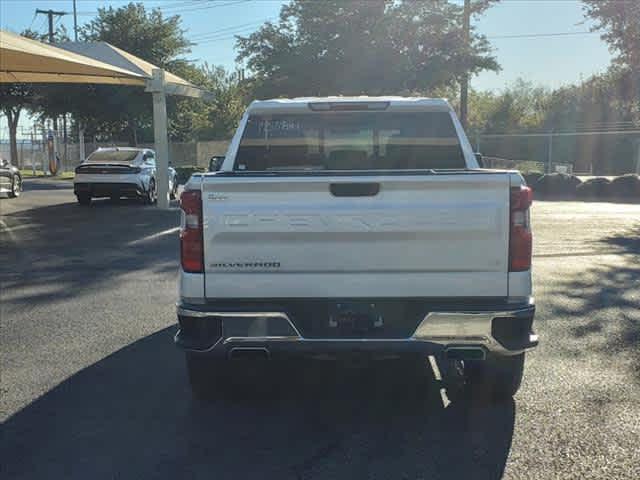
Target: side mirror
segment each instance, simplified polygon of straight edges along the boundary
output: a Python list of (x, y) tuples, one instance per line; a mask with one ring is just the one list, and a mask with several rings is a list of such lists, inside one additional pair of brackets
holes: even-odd
[(474, 155), (478, 164), (480, 168), (485, 168), (485, 164), (483, 156), (481, 153), (474, 153)]
[(209, 165), (209, 172), (215, 172), (220, 170), (225, 159), (225, 156), (213, 156), (210, 158)]

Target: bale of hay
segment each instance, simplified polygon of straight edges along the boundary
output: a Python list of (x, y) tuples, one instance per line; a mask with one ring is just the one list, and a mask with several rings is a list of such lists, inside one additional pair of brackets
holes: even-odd
[(573, 197), (576, 193), (576, 188), (582, 183), (580, 179), (574, 175), (571, 175), (563, 173), (554, 173), (550, 174), (546, 174), (537, 180), (535, 189), (534, 189), (537, 194), (542, 195), (564, 197)]
[(604, 199), (609, 197), (610, 187), (611, 182), (609, 179), (602, 177), (596, 177), (588, 180), (579, 185), (576, 190), (576, 193), (579, 198), (586, 199)]
[(608, 196), (613, 198), (634, 199), (640, 199), (640, 176), (636, 174), (626, 174), (613, 179), (608, 187)]

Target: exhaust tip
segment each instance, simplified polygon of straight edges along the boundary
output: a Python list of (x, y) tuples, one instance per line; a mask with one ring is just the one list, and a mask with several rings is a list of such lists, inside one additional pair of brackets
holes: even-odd
[(263, 347), (235, 347), (230, 350), (228, 355), (230, 359), (236, 360), (237, 359), (268, 360), (270, 357), (270, 353), (268, 349)]
[(484, 349), (475, 347), (453, 347), (445, 349), (445, 355), (447, 359), (452, 360), (485, 360), (486, 356)]

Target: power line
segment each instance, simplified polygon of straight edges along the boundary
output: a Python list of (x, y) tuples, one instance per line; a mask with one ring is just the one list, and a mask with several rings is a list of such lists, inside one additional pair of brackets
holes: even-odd
[(35, 14), (42, 14), (48, 16), (48, 28), (49, 32), (48, 33), (49, 43), (54, 44), (54, 29), (53, 18), (54, 16), (58, 17), (58, 18), (68, 14), (67, 12), (61, 11), (46, 10), (36, 9)]
[(217, 35), (221, 33), (229, 34), (229, 31), (233, 31), (233, 30), (246, 28), (250, 26), (255, 26), (260, 25), (270, 20), (271, 19), (265, 19), (267, 20), (256, 22), (250, 22), (227, 27), (207, 32), (203, 32), (198, 34), (194, 34), (191, 38), (194, 40), (201, 40), (205, 38), (213, 35)]
[(169, 8), (182, 8), (190, 6), (194, 6), (199, 4), (202, 5), (204, 1), (200, 0), (192, 0), (188, 1), (184, 1), (175, 3), (165, 4), (161, 6), (163, 7), (157, 7), (162, 9)]
[(253, 33), (253, 29), (249, 28), (250, 29), (243, 29), (243, 31), (232, 32), (228, 32), (216, 37), (206, 39), (194, 42), (197, 44), (202, 44), (209, 43), (215, 41), (222, 41), (236, 38), (237, 35), (243, 33), (247, 34), (248, 33)]
[(197, 11), (206, 10), (223, 7), (236, 5), (248, 2), (253, 0), (237, 0), (224, 3), (217, 3), (209, 5), (197, 6), (190, 8), (185, 9), (183, 8), (178, 8), (168, 9), (165, 7), (155, 7), (166, 13), (171, 13), (169, 14), (178, 13), (187, 13)]
[(510, 35), (505, 35), (487, 36), (487, 39), (528, 38), (556, 37), (565, 36), (581, 35), (590, 34), (596, 34), (599, 32), (585, 31), (578, 32), (566, 32), (544, 33), (518, 34)]
[(32, 30), (31, 29), (37, 17), (37, 13), (34, 13), (34, 15), (30, 24), (28, 28), (28, 30)]
[[(183, 5), (179, 4), (175, 4), (167, 6), (156, 6), (151, 8), (151, 10), (156, 9), (156, 8), (167, 14), (172, 14), (177, 13), (179, 14), (210, 9), (237, 5), (255, 0), (235, 0), (224, 3), (213, 3), (213, 0), (206, 1), (198, 1), (193, 3), (187, 2)], [(81, 16), (94, 16), (99, 13), (96, 11), (81, 11), (76, 13)], [(193, 7), (191, 8), (184, 8), (186, 7)], [(214, 4), (209, 4), (211, 2)]]
[(215, 33), (206, 36), (200, 37), (193, 39), (196, 43), (202, 42), (206, 42), (212, 40), (223, 37), (232, 36), (237, 34), (253, 32), (259, 24), (254, 24), (253, 26), (249, 26), (242, 28)]

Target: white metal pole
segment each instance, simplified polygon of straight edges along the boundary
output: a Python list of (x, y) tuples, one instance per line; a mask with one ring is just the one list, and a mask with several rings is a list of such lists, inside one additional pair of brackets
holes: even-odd
[(161, 209), (169, 209), (169, 190), (168, 177), (169, 157), (167, 125), (166, 96), (165, 87), (165, 72), (161, 69), (153, 69), (152, 73), (151, 88), (153, 99), (153, 114), (154, 134), (156, 158), (156, 182), (158, 197), (157, 207)]
[(637, 155), (636, 172), (639, 176), (640, 174), (640, 140), (638, 141), (637, 142)]
[(81, 122), (79, 128), (79, 157), (80, 163), (83, 162), (86, 157), (85, 154), (85, 143), (84, 130), (84, 126)]

